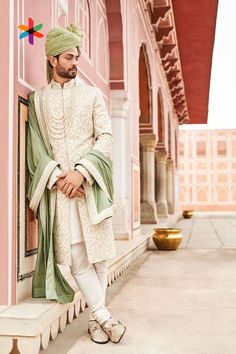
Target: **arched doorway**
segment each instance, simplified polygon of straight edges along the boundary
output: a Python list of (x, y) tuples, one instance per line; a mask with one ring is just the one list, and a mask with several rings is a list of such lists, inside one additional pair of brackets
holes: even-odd
[(108, 23), (109, 39), (109, 48), (110, 70), (110, 89), (112, 90), (125, 89), (124, 76), (123, 40), (123, 30), (121, 8), (121, 1), (117, 0), (113, 1), (105, 0), (106, 6), (106, 10)]

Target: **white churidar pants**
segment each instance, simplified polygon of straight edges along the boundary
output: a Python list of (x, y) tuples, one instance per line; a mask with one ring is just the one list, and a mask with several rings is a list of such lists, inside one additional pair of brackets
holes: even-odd
[(104, 322), (109, 319), (111, 315), (105, 305), (105, 300), (107, 284), (107, 265), (106, 260), (92, 264), (88, 264), (88, 259), (84, 242), (73, 244), (71, 246), (72, 256), (72, 260), (71, 271), (74, 278), (89, 307), (89, 320), (95, 320), (100, 324)]

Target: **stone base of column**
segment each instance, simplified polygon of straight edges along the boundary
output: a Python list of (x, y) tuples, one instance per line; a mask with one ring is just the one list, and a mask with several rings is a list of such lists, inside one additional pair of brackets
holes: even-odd
[(167, 203), (163, 201), (164, 202), (160, 201), (156, 203), (156, 205), (157, 213), (158, 217), (168, 217), (168, 212)]
[(168, 213), (170, 214), (174, 214), (175, 212), (175, 211), (174, 207), (172, 203), (168, 202)]
[(133, 238), (140, 236), (142, 233), (141, 225), (140, 227), (134, 230), (133, 231), (133, 236), (132, 234)]
[(113, 220), (113, 226), (114, 236), (116, 240), (129, 240), (131, 237), (131, 232), (129, 220), (130, 220), (129, 213), (129, 205), (128, 200), (118, 200), (120, 201), (115, 201), (115, 203), (113, 206), (113, 213), (114, 211)]
[(144, 202), (142, 203), (141, 204), (141, 223), (144, 224), (156, 224), (158, 221), (156, 209), (156, 205), (155, 202)]

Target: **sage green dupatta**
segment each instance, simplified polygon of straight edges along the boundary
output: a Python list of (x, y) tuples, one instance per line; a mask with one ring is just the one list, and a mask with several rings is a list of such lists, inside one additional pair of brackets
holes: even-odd
[(89, 217), (92, 225), (96, 225), (107, 218), (112, 217), (113, 213), (112, 207), (113, 203), (113, 179), (112, 181), (113, 170), (112, 161), (104, 156), (101, 152), (95, 149), (93, 149), (83, 157), (75, 166), (80, 165), (86, 168), (95, 180), (91, 187), (88, 183), (84, 183), (83, 186), (85, 190), (86, 201), (88, 210)]
[(36, 114), (34, 102), (34, 93), (29, 95), (29, 123), (27, 135), (27, 162), (29, 173), (29, 186), (27, 195), (30, 203), (30, 207), (33, 211), (38, 220), (38, 252), (32, 286), (32, 296), (37, 298), (40, 297), (46, 297), (47, 299), (56, 300), (60, 303), (67, 303), (73, 301), (74, 295), (74, 291), (62, 275), (55, 261), (54, 255), (53, 234), (53, 229), (55, 210), (56, 194), (56, 190), (48, 190), (47, 183), (51, 173), (58, 164), (57, 162), (53, 160), (53, 155), (49, 144), (47, 144), (43, 138)]

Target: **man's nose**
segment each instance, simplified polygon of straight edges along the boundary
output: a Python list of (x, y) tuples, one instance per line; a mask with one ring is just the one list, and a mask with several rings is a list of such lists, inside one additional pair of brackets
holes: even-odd
[(78, 65), (78, 62), (76, 58), (73, 58), (73, 63), (72, 64), (76, 66)]

